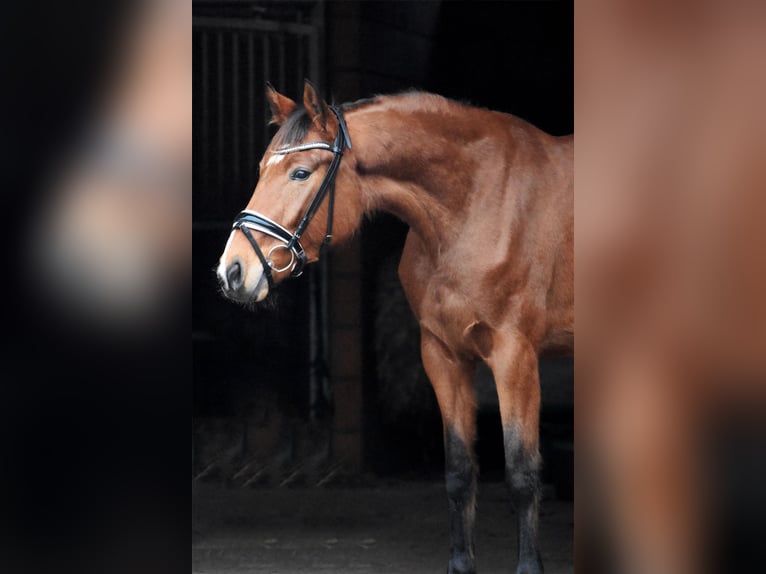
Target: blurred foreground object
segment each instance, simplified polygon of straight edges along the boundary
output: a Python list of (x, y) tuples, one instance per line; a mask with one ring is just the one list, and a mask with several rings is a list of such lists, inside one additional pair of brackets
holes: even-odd
[(175, 295), (175, 291), (189, 270), (191, 247), (191, 10), (191, 3), (166, 0), (140, 2), (123, 35), (105, 92), (90, 116), (91, 124), (82, 128), (82, 137), (51, 176), (50, 190), (30, 231), (33, 248), (31, 286), (43, 286), (39, 294), (54, 303), (65, 316), (108, 327), (122, 328), (146, 323)]
[[(610, 546), (613, 553), (606, 571), (664, 574), (761, 571), (764, 566), (747, 562), (748, 554), (727, 548), (727, 533), (717, 501), (727, 482), (738, 479), (737, 465), (721, 465), (717, 440), (727, 434), (762, 438), (766, 385), (766, 145), (766, 9), (759, 3), (611, 2), (592, 0), (578, 5), (575, 22), (576, 128), (581, 137), (576, 149), (576, 277), (578, 337), (576, 417), (577, 455), (578, 571), (595, 572), (593, 550)], [(748, 493), (750, 510), (761, 507), (764, 495), (757, 486)], [(765, 518), (746, 513), (756, 529)]]
[(167, 573), (188, 525), (188, 495), (181, 489), (188, 466), (186, 451), (191, 394), (184, 366), (188, 364), (188, 327), (176, 318), (179, 306), (187, 320), (186, 293), (179, 289), (190, 245), (190, 188), (184, 182), (191, 150), (190, 86), (191, 22), (189, 6), (177, 1), (103, 2), (80, 0), (73, 3), (8, 3), (6, 13), (4, 95), (7, 99), (2, 146), (6, 224), (3, 331), (0, 359), (2, 363), (2, 490), (1, 513), (6, 522), (0, 548), (2, 572), (55, 572), (84, 574), (110, 572)]

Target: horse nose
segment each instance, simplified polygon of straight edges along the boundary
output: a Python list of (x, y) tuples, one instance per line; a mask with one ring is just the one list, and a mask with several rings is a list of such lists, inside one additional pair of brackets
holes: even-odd
[(243, 278), (242, 267), (239, 261), (235, 260), (227, 269), (226, 274), (228, 286), (230, 290), (235, 291), (239, 290), (242, 286), (243, 282)]

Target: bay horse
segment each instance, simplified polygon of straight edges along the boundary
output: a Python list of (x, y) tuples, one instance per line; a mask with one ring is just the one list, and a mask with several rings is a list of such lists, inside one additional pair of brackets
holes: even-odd
[(518, 520), (518, 573), (538, 573), (544, 571), (537, 544), (540, 458), (538, 447), (540, 396), (537, 356), (545, 350), (572, 352), (574, 325), (573, 248), (573, 136), (553, 137), (512, 115), (465, 105), (434, 94), (413, 92), (377, 97), (337, 107), (327, 105), (310, 82), (305, 83), (302, 106), (268, 86), (265, 94), (278, 130), (260, 162), (260, 178), (246, 209), (237, 217), (216, 271), (224, 295), (245, 305), (263, 300), (277, 284), (318, 259), (323, 245), (341, 242), (353, 236), (364, 216), (386, 210), (410, 225), (398, 271), (407, 299), (420, 325), (422, 360), (442, 413), (451, 546), (448, 573), (475, 573), (474, 530), (477, 466), (473, 447), (476, 436), (476, 403), (473, 375), (478, 361), (485, 361), (495, 377), (503, 429), (507, 479)]

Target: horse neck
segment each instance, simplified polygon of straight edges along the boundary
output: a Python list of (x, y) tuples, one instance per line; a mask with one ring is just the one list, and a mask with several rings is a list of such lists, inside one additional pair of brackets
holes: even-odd
[(476, 164), (466, 150), (466, 144), (476, 132), (475, 126), (452, 110), (446, 100), (433, 96), (423, 96), (436, 99), (431, 107), (406, 109), (400, 102), (373, 103), (347, 113), (349, 128), (352, 132), (357, 172), (360, 178), (361, 198), (365, 213), (383, 211), (391, 213), (402, 220), (429, 245), (443, 245), (451, 240), (457, 230), (454, 224), (459, 218)]

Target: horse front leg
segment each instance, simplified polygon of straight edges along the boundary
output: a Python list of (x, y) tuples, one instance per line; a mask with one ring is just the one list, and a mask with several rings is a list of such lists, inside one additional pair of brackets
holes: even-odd
[(518, 529), (517, 534), (519, 558), (516, 574), (541, 574), (543, 570), (537, 539), (540, 489), (539, 482), (540, 457), (538, 448), (539, 442), (539, 424), (540, 392), (537, 353), (529, 341), (520, 336), (516, 336), (495, 347), (487, 362), (494, 374), (498, 394), (503, 430), (507, 481), (509, 485), (513, 505), (517, 514)]
[(428, 331), (422, 330), (421, 349), (424, 367), (434, 389), (442, 416), (444, 429), (446, 487), (449, 505), (450, 539), (450, 557), (447, 574), (475, 574), (474, 541), (474, 528), (477, 470), (473, 447), (476, 435), (476, 404), (473, 377), (475, 370), (475, 362), (459, 357)]

